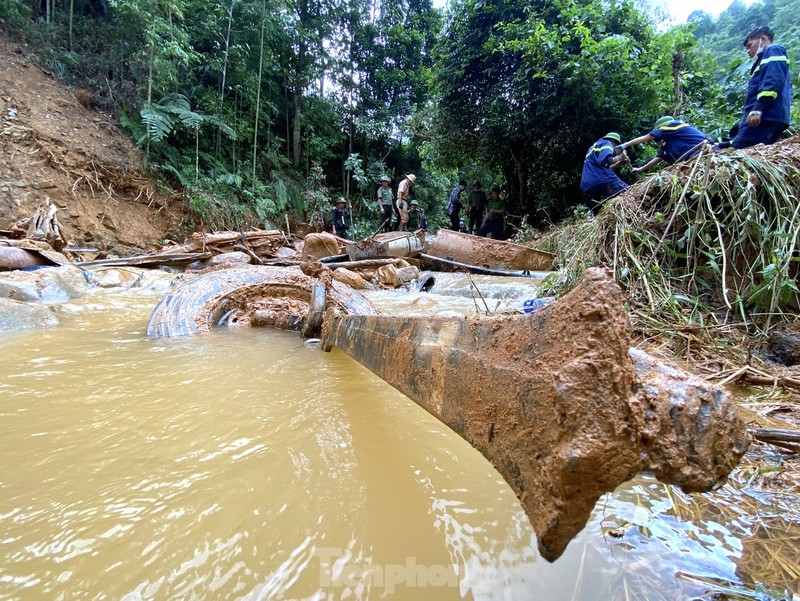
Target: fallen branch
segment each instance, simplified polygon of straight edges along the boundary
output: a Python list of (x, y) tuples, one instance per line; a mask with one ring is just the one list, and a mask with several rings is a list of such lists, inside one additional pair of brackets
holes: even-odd
[(748, 431), (754, 439), (784, 448), (795, 453), (800, 453), (800, 430), (769, 429), (755, 428)]
[(716, 383), (721, 386), (732, 382), (771, 386), (775, 388), (779, 387), (800, 389), (800, 380), (796, 378), (773, 375), (758, 369), (750, 365), (745, 365), (733, 371), (723, 379)]
[(252, 251), (249, 247), (244, 244), (234, 244), (233, 249), (239, 251), (244, 252), (250, 256), (257, 264), (264, 265), (265, 263), (261, 258)]

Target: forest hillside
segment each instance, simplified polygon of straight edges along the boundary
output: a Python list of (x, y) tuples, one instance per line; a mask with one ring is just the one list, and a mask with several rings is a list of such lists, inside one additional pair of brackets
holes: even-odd
[(119, 254), (128, 254), (137, 249), (149, 249), (176, 233), (184, 218), (180, 200), (159, 193), (142, 168), (140, 154), (126, 134), (120, 131), (113, 118), (93, 108), (90, 94), (84, 90), (70, 89), (28, 59), (29, 49), (23, 44), (14, 43), (0, 33), (0, 92), (2, 116), (0, 131), (0, 207), (5, 228), (33, 215), (39, 205), (48, 199), (58, 207), (57, 216), (67, 237), (74, 246), (88, 246)]
[[(442, 11), (427, 0), (169, 0), (0, 0), (0, 27), (23, 56), (29, 56), (52, 79), (84, 93), (88, 128), (125, 131), (129, 151), (137, 150), (154, 189), (180, 201), (169, 208), (193, 215), (186, 227), (236, 229), (255, 222), (270, 228), (288, 221), (324, 228), (333, 199), (343, 195), (354, 211), (353, 237), (371, 234), (379, 222), (374, 197), (381, 176), (389, 175), (393, 189), (408, 172), (418, 176), (413, 194), (425, 210), (432, 229), (446, 222), (442, 207), (459, 179), (500, 187), (508, 205), (506, 238), (526, 224), (542, 229), (569, 216), (584, 203), (579, 186), (585, 150), (604, 133), (615, 130), (626, 140), (649, 131), (657, 118), (667, 113), (685, 119), (711, 136), (723, 136), (740, 116), (750, 66), (740, 42), (755, 25), (773, 25), (777, 43), (786, 44), (792, 62), (797, 58), (798, 0), (764, 0), (747, 5), (737, 0), (716, 19), (698, 9), (685, 24), (665, 29), (643, 0), (519, 1), (454, 0)], [(63, 166), (62, 173), (80, 195), (95, 172)], [(794, 82), (793, 119), (800, 117), (796, 63), (789, 63)], [(115, 186), (152, 205), (155, 192), (139, 195), (136, 184)], [(651, 159), (657, 148), (643, 144), (632, 159), (638, 163)], [(74, 137), (90, 133), (71, 125), (60, 129)], [(47, 144), (69, 139), (53, 130)], [(122, 160), (132, 170), (139, 160)], [(622, 178), (635, 179), (626, 166)]]

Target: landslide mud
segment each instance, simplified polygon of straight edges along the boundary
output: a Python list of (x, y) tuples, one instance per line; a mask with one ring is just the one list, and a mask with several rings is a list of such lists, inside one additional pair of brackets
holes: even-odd
[[(322, 347), (338, 346), (443, 421), (489, 459), (515, 491), (535, 529), (541, 554), (550, 561), (560, 556), (569, 541), (582, 529), (599, 497), (649, 467), (652, 455), (658, 475), (692, 489), (708, 488), (725, 476), (741, 455), (745, 441), (728, 434), (716, 438), (714, 430), (718, 420), (730, 417), (722, 395), (713, 402), (694, 402), (695, 391), (688, 391), (682, 401), (699, 410), (682, 412), (677, 406), (678, 397), (660, 397), (653, 389), (644, 396), (629, 354), (629, 329), (621, 291), (606, 272), (592, 268), (573, 292), (549, 306), (527, 316), (417, 320), (377, 316), (353, 316), (326, 321)], [(688, 445), (693, 450), (682, 458), (679, 448)], [(662, 388), (671, 384), (665, 374)]]

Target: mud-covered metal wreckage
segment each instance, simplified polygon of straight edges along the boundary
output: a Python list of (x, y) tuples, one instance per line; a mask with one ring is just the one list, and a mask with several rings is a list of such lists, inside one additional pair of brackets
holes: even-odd
[[(305, 338), (320, 338), (323, 350), (341, 349), (438, 418), (487, 458), (516, 493), (534, 528), (542, 556), (551, 561), (560, 557), (570, 540), (584, 527), (598, 499), (642, 471), (652, 472), (662, 482), (678, 485), (687, 492), (709, 491), (724, 481), (746, 451), (751, 440), (728, 395), (721, 389), (630, 347), (630, 328), (621, 290), (606, 270), (588, 269), (579, 285), (562, 298), (529, 314), (470, 317), (413, 318), (382, 315), (361, 293), (333, 278), (333, 270), (318, 260), (307, 260), (298, 265), (237, 267), (199, 275), (162, 299), (151, 314), (146, 331), (152, 336), (179, 336), (201, 333), (219, 325), (265, 325), (300, 331)], [(394, 244), (391, 237), (358, 246), (359, 258), (420, 254), (424, 261), (427, 248), (406, 238)], [(486, 247), (463, 249), (464, 245), (492, 243), (460, 239), (426, 255), (450, 269), (466, 265), (472, 251), (486, 258)], [(515, 273), (548, 268), (544, 256), (514, 264), (477, 265), (473, 254), (471, 266), (478, 270), (511, 270)]]

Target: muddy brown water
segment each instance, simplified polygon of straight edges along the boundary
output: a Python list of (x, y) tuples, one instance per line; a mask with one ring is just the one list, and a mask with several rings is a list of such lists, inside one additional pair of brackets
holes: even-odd
[[(767, 515), (796, 532), (800, 511), (791, 500), (745, 493), (730, 485), (714, 494), (689, 498), (644, 476), (598, 502), (591, 521), (558, 561), (551, 565), (538, 557), (533, 532), (513, 493), (483, 457), (423, 410), (342, 353), (323, 353), (290, 333), (267, 329), (223, 330), (187, 339), (148, 339), (143, 331), (157, 296), (142, 292), (101, 291), (82, 301), (60, 306), (61, 327), (0, 336), (0, 598), (5, 599), (494, 599), (683, 599), (704, 594), (723, 581), (752, 588), (762, 577), (746, 553)], [(375, 296), (396, 312), (414, 310), (424, 301), (431, 310), (453, 310), (462, 301), (453, 296), (380, 294)]]

